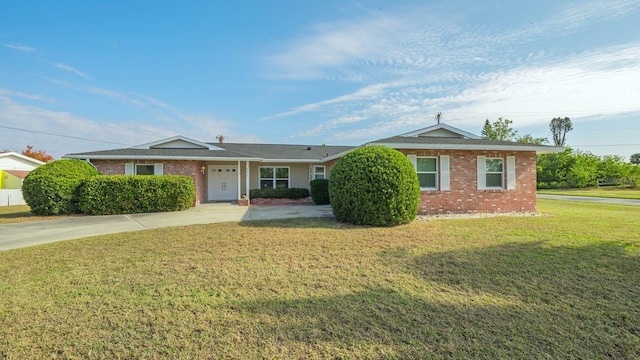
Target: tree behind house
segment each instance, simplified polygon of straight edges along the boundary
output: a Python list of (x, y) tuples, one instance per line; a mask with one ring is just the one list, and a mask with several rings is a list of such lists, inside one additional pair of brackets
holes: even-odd
[(492, 123), (486, 118), (485, 124), (482, 129), (481, 134), (484, 139), (492, 140), (507, 141), (514, 141), (517, 135), (517, 131), (512, 129), (511, 125), (513, 121), (500, 117), (498, 120)]
[(27, 145), (27, 148), (21, 152), (21, 154), (46, 163), (54, 160), (54, 157), (48, 154), (42, 150), (34, 151), (32, 145)]
[(566, 134), (573, 129), (572, 123), (569, 117), (562, 118), (558, 117), (552, 119), (549, 125), (552, 135), (555, 146), (564, 146), (566, 141)]
[(481, 132), (482, 138), (490, 140), (509, 141), (514, 141), (522, 143), (537, 144), (539, 145), (548, 143), (548, 138), (535, 138), (529, 134), (518, 136), (518, 131), (513, 129), (511, 126), (513, 121), (500, 117), (498, 120), (492, 123), (487, 118)]

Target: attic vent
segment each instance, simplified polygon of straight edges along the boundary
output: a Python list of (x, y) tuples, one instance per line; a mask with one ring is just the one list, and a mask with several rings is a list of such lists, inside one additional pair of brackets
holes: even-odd
[(305, 149), (307, 150), (311, 150), (311, 146), (309, 146)]

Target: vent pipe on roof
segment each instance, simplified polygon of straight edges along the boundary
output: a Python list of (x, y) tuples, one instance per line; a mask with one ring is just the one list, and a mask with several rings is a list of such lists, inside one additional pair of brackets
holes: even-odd
[(311, 146), (308, 146), (306, 150), (311, 150)]

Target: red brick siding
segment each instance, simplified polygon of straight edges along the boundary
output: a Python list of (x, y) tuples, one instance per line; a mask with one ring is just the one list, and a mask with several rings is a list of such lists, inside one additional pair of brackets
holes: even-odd
[(205, 177), (200, 171), (201, 167), (206, 164), (201, 161), (169, 161), (123, 160), (92, 160), (91, 162), (101, 174), (108, 175), (125, 174), (125, 163), (146, 164), (163, 163), (163, 175), (185, 175), (190, 177), (194, 180), (196, 193), (196, 197), (193, 206), (196, 206), (202, 202), (207, 201), (207, 186)]
[[(481, 212), (498, 213), (521, 212), (536, 212), (536, 157), (535, 152), (468, 151), (403, 150), (399, 150), (405, 154), (412, 154), (420, 156), (430, 156), (449, 155), (450, 161), (450, 191), (421, 191), (420, 214), (458, 213), (472, 213)], [(477, 190), (477, 159), (479, 155), (490, 157), (500, 157), (505, 159), (505, 179), (502, 183), (506, 184), (506, 156), (516, 156), (516, 190)]]
[[(410, 149), (399, 150), (405, 154), (412, 154), (420, 156), (429, 156), (450, 155), (450, 191), (421, 191), (420, 214), (492, 212), (493, 213), (526, 212), (536, 212), (536, 156), (534, 152), (465, 151), (408, 150)], [(516, 190), (477, 190), (477, 159), (479, 155), (490, 157), (500, 157), (505, 159), (506, 167), (506, 156), (516, 156)], [(190, 176), (194, 179), (196, 190), (196, 198), (194, 206), (207, 201), (207, 185), (205, 177), (200, 172), (200, 168), (206, 163), (199, 161), (160, 161), (164, 164), (163, 169), (164, 174), (177, 174)], [(124, 160), (93, 160), (92, 162), (101, 174), (124, 174), (125, 163), (152, 164), (159, 161)], [(326, 163), (328, 174), (338, 159)], [(506, 185), (506, 168), (504, 181)]]

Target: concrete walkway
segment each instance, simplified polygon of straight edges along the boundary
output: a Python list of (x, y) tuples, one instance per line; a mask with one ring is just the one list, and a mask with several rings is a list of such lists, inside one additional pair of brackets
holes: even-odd
[(0, 226), (0, 251), (31, 246), (53, 242), (93, 236), (166, 227), (225, 222), (235, 222), (257, 220), (265, 220), (306, 217), (333, 217), (331, 207), (327, 205), (302, 205), (241, 207), (231, 203), (208, 203), (179, 212), (137, 214), (123, 215), (93, 216), (80, 216), (68, 217), (52, 220), (5, 224)]
[(633, 205), (640, 206), (640, 200), (636, 199), (630, 199), (608, 198), (597, 197), (575, 196), (557, 195), (541, 194), (537, 194), (537, 199), (548, 199), (570, 201), (601, 203), (621, 205)]

